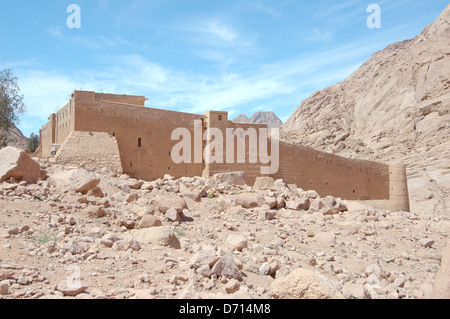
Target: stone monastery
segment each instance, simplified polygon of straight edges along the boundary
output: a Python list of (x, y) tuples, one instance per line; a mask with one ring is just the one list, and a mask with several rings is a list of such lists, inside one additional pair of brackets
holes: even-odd
[[(256, 178), (262, 176), (260, 168), (268, 164), (259, 162), (253, 163), (247, 159), (251, 156), (250, 143), (245, 143), (246, 160), (244, 164), (237, 161), (233, 164), (192, 161), (188, 163), (175, 164), (170, 153), (179, 141), (172, 140), (172, 132), (178, 128), (186, 128), (191, 132), (193, 146), (195, 137), (194, 122), (201, 123), (203, 133), (210, 128), (219, 128), (225, 137), (227, 129), (256, 129), (267, 128), (267, 125), (236, 123), (229, 121), (227, 112), (210, 111), (203, 115), (185, 113), (145, 107), (146, 97), (139, 96), (107, 94), (84, 91), (75, 91), (71, 96), (70, 102), (55, 114), (50, 115), (49, 121), (40, 131), (40, 145), (35, 155), (46, 157), (54, 155), (58, 163), (83, 163), (100, 168), (105, 167), (117, 173), (124, 173), (134, 178), (151, 181), (169, 174), (177, 178), (199, 176), (208, 177), (218, 173), (244, 171), (248, 185), (253, 185)], [(269, 176), (275, 179), (282, 179), (288, 184), (294, 184), (305, 190), (315, 189), (321, 196), (331, 195), (349, 200), (359, 200), (372, 201), (381, 207), (409, 211), (409, 201), (405, 167), (401, 165), (389, 165), (373, 162), (345, 158), (321, 152), (305, 147), (279, 141), (279, 170)], [(271, 139), (267, 134), (267, 143), (270, 153)], [(238, 154), (236, 144), (234, 155)], [(203, 141), (204, 148), (208, 141)]]

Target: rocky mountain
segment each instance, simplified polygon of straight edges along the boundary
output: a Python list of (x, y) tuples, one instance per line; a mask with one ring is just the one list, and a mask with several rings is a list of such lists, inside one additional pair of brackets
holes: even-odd
[(345, 81), (324, 89), (313, 94), (302, 103), (282, 128), (281, 137), (284, 141), (310, 146), (323, 151), (333, 153), (347, 157), (374, 160), (384, 162), (402, 162), (408, 166), (408, 183), (412, 211), (424, 213), (450, 213), (450, 162), (450, 4), (433, 24), (429, 25), (415, 38), (394, 44), (376, 53)]
[(257, 112), (250, 118), (249, 118), (245, 115), (244, 114), (240, 115), (234, 119), (232, 121), (236, 123), (242, 123), (263, 124), (267, 124), (269, 128), (278, 128), (282, 126), (283, 124), (281, 120), (272, 112)]
[(8, 146), (12, 146), (21, 149), (27, 149), (27, 146), (28, 138), (24, 136), (22, 132), (14, 125), (13, 125), (9, 131), (6, 137), (6, 142)]

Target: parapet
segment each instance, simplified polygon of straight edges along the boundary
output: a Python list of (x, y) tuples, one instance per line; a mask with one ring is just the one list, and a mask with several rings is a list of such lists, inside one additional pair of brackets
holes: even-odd
[(143, 96), (123, 95), (112, 94), (106, 93), (99, 93), (88, 91), (75, 91), (72, 96), (77, 99), (85, 99), (105, 101), (110, 102), (126, 104), (140, 106), (145, 106), (145, 102), (149, 99)]

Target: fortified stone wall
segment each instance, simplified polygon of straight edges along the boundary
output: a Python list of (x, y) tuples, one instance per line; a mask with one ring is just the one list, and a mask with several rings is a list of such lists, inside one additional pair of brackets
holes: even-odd
[(92, 132), (85, 132), (73, 131), (68, 137), (56, 154), (55, 157), (58, 163), (67, 164), (77, 164), (84, 163), (87, 167), (100, 168), (107, 168), (111, 171), (117, 173), (122, 173), (122, 169), (121, 158), (118, 145), (116, 138), (106, 133)]
[[(135, 96), (124, 96), (81, 91), (75, 91), (69, 104), (50, 117), (50, 121), (41, 131), (42, 156), (48, 156), (51, 143), (66, 143), (57, 155), (62, 162), (74, 158), (78, 161), (88, 161), (104, 159), (103, 166), (118, 167), (117, 154), (120, 154), (121, 167), (123, 172), (135, 178), (147, 180), (153, 180), (169, 174), (175, 177), (211, 176), (220, 172), (242, 171), (246, 172), (247, 184), (252, 185), (257, 177), (261, 176), (261, 167), (270, 165), (260, 161), (260, 157), (256, 153), (257, 163), (250, 163), (250, 158), (258, 151), (259, 137), (256, 142), (246, 138), (244, 163), (237, 163), (238, 145), (235, 139), (233, 164), (227, 163), (227, 128), (246, 130), (251, 128), (256, 130), (258, 138), (260, 128), (267, 128), (267, 125), (235, 123), (228, 121), (228, 112), (211, 111), (203, 115), (198, 115), (143, 107), (146, 98)], [(279, 171), (271, 176), (306, 190), (314, 189), (322, 196), (332, 195), (350, 200), (369, 200), (380, 203), (393, 209), (409, 210), (409, 202), (405, 166), (391, 166), (374, 162), (349, 159), (320, 152), (306, 147), (286, 143), (279, 141)], [(207, 128), (217, 128), (221, 130), (223, 141), (223, 163), (195, 163), (193, 148), (195, 144), (194, 121), (202, 122), (202, 137)], [(174, 164), (171, 153), (174, 146), (181, 141), (171, 141), (172, 132), (178, 128), (185, 128), (191, 133), (191, 163)], [(200, 142), (203, 149), (214, 140)], [(271, 154), (270, 139), (267, 139), (268, 155)], [(90, 149), (80, 154), (76, 151), (83, 148)], [(98, 148), (98, 153), (93, 152), (93, 148)]]
[(284, 179), (287, 183), (295, 184), (299, 187), (306, 190), (313, 189), (319, 192), (322, 196), (331, 195), (351, 200), (374, 200), (389, 199), (389, 166), (387, 165), (373, 162), (349, 159), (317, 151), (306, 147), (280, 142), (280, 168), (278, 173), (272, 176), (277, 179), (280, 178)]
[(194, 120), (202, 120), (204, 116), (185, 113), (141, 107), (134, 105), (124, 104), (95, 99), (95, 93), (76, 91), (75, 96), (76, 105), (75, 116), (75, 130), (87, 132), (105, 132), (116, 138), (119, 146), (123, 172), (133, 177), (148, 180), (157, 179), (165, 174), (169, 174), (177, 178), (185, 176), (202, 176), (203, 163), (195, 164), (192, 159), (192, 164), (175, 165), (172, 161), (171, 150), (179, 141), (171, 141), (171, 133), (177, 128), (187, 128), (191, 133), (193, 146)]
[(40, 131), (40, 139), (39, 141), (41, 149), (41, 156), (46, 157), (51, 155), (50, 152), (51, 152), (50, 147), (55, 141), (55, 124), (54, 126), (55, 118), (55, 114), (52, 114), (49, 118), (49, 122), (43, 126), (43, 127)]

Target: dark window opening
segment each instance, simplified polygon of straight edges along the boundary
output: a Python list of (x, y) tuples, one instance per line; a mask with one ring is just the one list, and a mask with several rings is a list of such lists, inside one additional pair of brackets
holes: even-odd
[(138, 147), (142, 147), (142, 139), (140, 138), (138, 138)]
[(130, 167), (133, 167), (133, 165), (130, 161)]
[(222, 121), (222, 115), (219, 115), (218, 118), (219, 121)]

